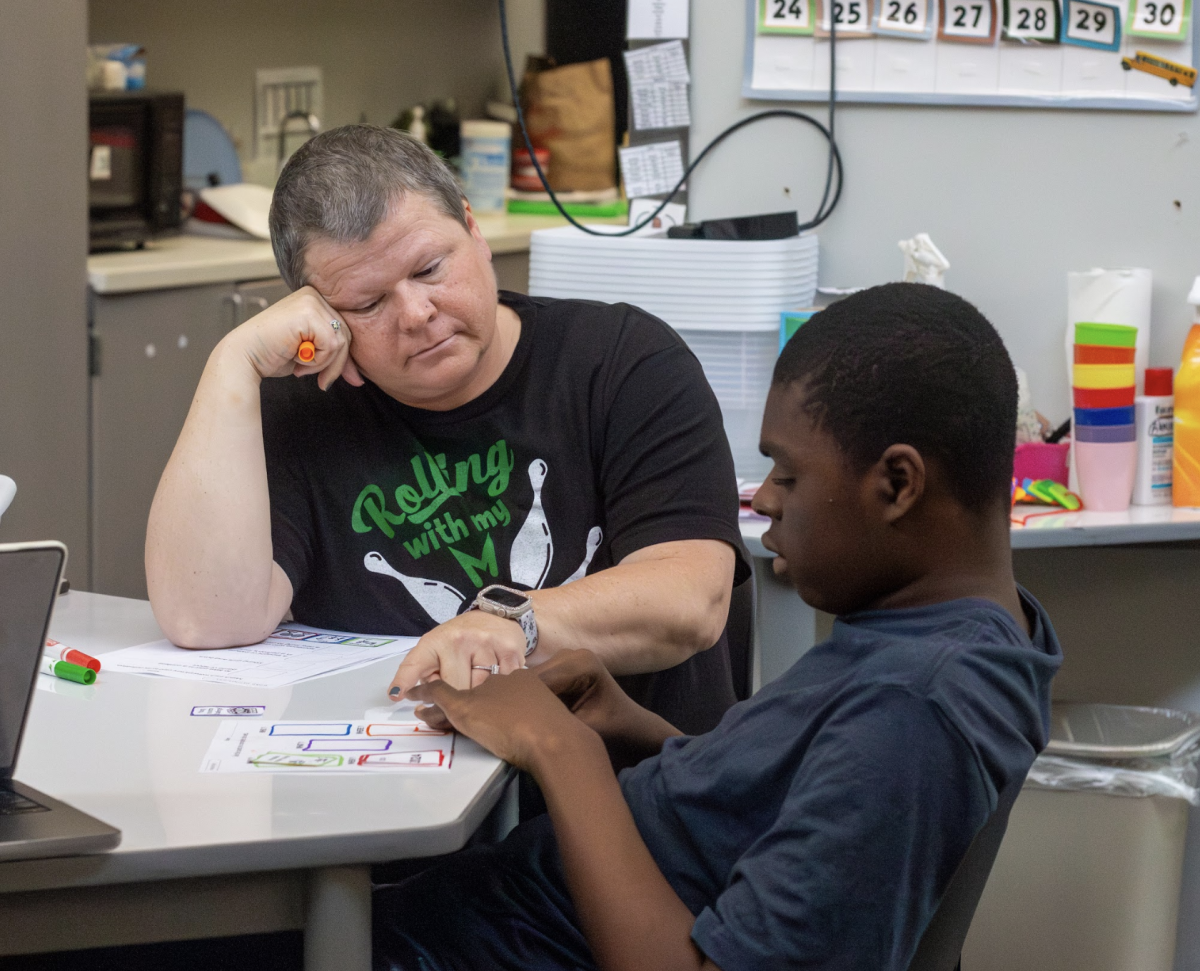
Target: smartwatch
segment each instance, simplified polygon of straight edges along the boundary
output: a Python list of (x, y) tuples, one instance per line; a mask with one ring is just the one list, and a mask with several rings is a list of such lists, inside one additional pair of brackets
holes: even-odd
[(525, 657), (531, 655), (538, 645), (538, 629), (533, 608), (533, 602), (526, 593), (496, 583), (481, 590), (468, 609), (478, 609), (493, 615), (517, 621), (525, 634), (526, 642)]

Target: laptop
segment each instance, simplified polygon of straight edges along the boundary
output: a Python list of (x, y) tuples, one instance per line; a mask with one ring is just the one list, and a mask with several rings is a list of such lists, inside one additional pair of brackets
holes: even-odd
[(56, 542), (0, 544), (0, 861), (98, 852), (118, 846), (121, 831), (13, 779), (13, 773), (34, 692), (44, 646), (67, 555), (66, 546)]

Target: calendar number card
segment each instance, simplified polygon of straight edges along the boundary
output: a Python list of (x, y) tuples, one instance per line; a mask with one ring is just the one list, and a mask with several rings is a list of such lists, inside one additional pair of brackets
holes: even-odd
[(1083, 0), (1065, 0), (1061, 39), (1063, 43), (1097, 49), (1115, 51), (1120, 50), (1121, 38), (1120, 9), (1114, 6)]
[(877, 0), (878, 4), (875, 20), (875, 33), (886, 36), (906, 37), (916, 39), (929, 39), (932, 35), (934, 20), (933, 0)]
[(832, 10), (838, 38), (864, 38), (873, 36), (872, 30), (873, 0), (819, 0), (817, 24), (815, 32), (817, 37), (828, 38), (830, 31), (830, 13)]
[(814, 30), (813, 0), (759, 0), (758, 32), (764, 34), (811, 35)]
[(1007, 40), (1042, 43), (1059, 43), (1061, 28), (1060, 8), (1058, 0), (1004, 0), (1003, 38)]
[(939, 40), (966, 43), (993, 44), (997, 35), (998, 18), (995, 0), (941, 0), (941, 18), (938, 34)]
[(1191, 26), (1191, 0), (1130, 0), (1129, 17), (1127, 23), (1127, 33), (1133, 36), (1146, 37), (1160, 40), (1181, 42), (1187, 39)]

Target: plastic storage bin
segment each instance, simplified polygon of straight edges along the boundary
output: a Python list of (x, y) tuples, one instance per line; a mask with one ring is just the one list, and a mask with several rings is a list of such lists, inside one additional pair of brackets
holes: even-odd
[(1172, 971), (1174, 956), (1188, 811), (1198, 801), (1196, 760), (1200, 750), (1200, 715), (1169, 710), (1105, 705), (1063, 704), (1054, 706), (1051, 742), (1034, 766), (1011, 815), (1008, 829), (972, 924), (963, 952), (962, 967), (981, 971)]

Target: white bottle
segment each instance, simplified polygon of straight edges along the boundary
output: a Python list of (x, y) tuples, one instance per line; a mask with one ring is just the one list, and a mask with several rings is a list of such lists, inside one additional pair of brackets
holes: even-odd
[(1135, 397), (1135, 417), (1137, 448), (1137, 458), (1133, 498), (1134, 505), (1170, 505), (1172, 500), (1173, 442), (1173, 423), (1174, 403), (1172, 381), (1173, 373), (1171, 368), (1147, 368), (1145, 374), (1145, 395)]
[(408, 133), (413, 136), (416, 140), (423, 143), (427, 143), (427, 125), (424, 119), (424, 108), (420, 105), (416, 105), (412, 110), (413, 116), (408, 128)]

